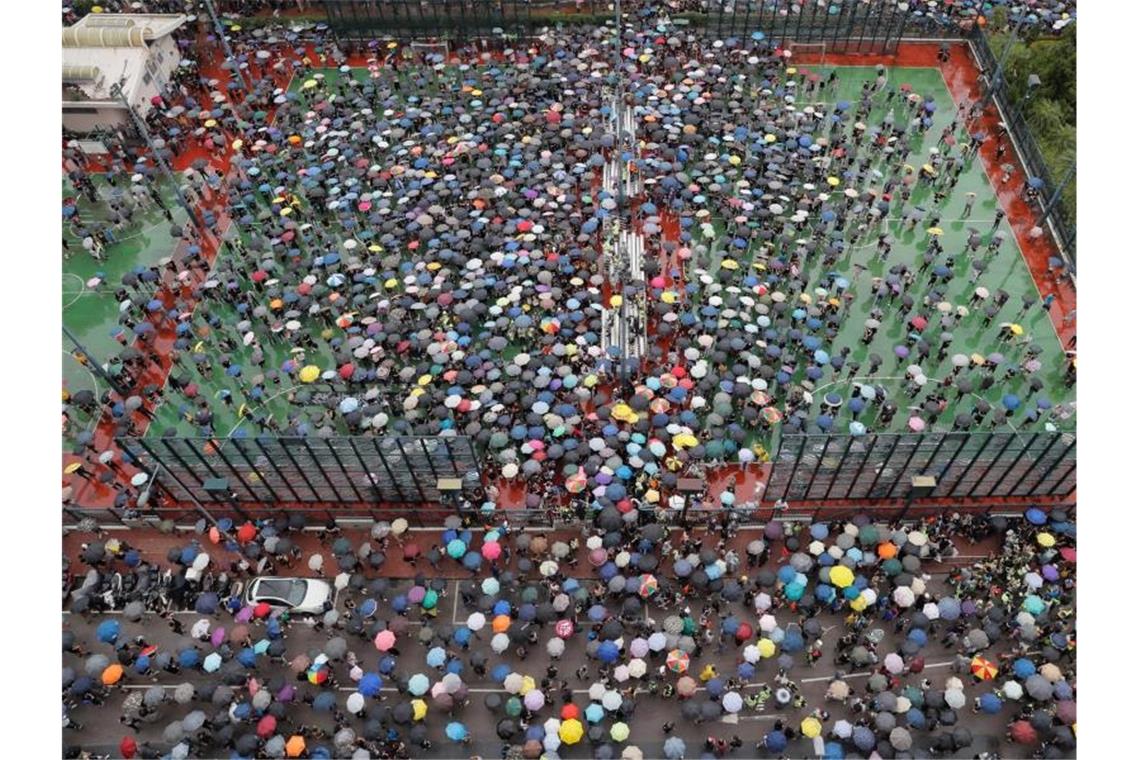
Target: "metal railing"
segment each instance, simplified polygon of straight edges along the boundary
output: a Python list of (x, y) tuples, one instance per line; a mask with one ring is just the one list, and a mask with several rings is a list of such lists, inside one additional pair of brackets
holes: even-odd
[(1076, 227), (1068, 221), (1075, 218), (1075, 210), (1069, 208), (1063, 196), (1064, 185), (1068, 178), (1059, 183), (1050, 171), (1035, 137), (1023, 114), (1023, 109), (1011, 102), (1004, 78), (994, 80), (995, 73), (999, 71), (999, 62), (990, 45), (988, 35), (979, 28), (974, 28), (967, 37), (984, 77), (988, 95), (994, 99), (1006, 128), (1018, 150), (1027, 175), (1042, 180), (1042, 185), (1038, 192), (1038, 202), (1043, 221), (1047, 220), (1052, 227), (1057, 245), (1067, 257), (1074, 272), (1076, 265)]
[(317, 504), (324, 505), (434, 503), (448, 500), (436, 486), (440, 479), (460, 479), (467, 488), (481, 483), (479, 460), (471, 441), (465, 437), (255, 437), (219, 439), (162, 437), (150, 438), (119, 438), (118, 444), (141, 469), (153, 475), (162, 471), (164, 486), (176, 502), (210, 504)]
[(993, 432), (952, 432), (900, 433), (854, 436), (835, 434), (785, 434), (773, 459), (772, 471), (764, 501), (826, 501), (830, 500), (884, 502), (912, 498), (912, 477), (930, 476), (936, 479), (936, 488), (920, 497), (925, 499), (974, 500), (1065, 497), (1075, 490), (1076, 436), (1070, 433)]

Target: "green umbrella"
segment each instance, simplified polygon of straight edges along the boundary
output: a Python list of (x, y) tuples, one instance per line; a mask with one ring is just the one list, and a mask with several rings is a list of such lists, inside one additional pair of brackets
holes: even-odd
[(522, 703), (516, 696), (512, 696), (505, 702), (505, 711), (508, 716), (513, 717), (517, 717), (521, 714), (522, 708)]
[(429, 589), (425, 594), (421, 604), (424, 609), (432, 609), (436, 607), (438, 602), (438, 593), (433, 589)]

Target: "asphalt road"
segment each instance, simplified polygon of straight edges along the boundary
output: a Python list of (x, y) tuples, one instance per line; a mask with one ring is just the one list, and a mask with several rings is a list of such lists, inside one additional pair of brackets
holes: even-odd
[[(664, 721), (675, 720), (675, 733), (688, 744), (687, 758), (700, 756), (705, 736), (740, 737), (746, 743), (736, 756), (776, 756), (754, 750), (754, 744), (780, 720), (795, 727), (812, 708), (823, 707), (831, 713), (825, 729), (838, 719), (852, 716), (835, 702), (825, 702), (824, 693), (836, 670), (829, 651), (845, 628), (840, 615), (821, 615), (825, 656), (812, 668), (798, 654), (789, 673), (806, 699), (806, 706), (799, 710), (778, 708), (772, 700), (762, 712), (745, 711), (738, 715), (698, 725), (681, 718), (679, 701), (649, 694), (642, 689), (635, 692), (636, 709), (627, 742), (614, 745), (618, 755), (625, 744), (638, 745), (648, 757), (660, 757), (666, 736), (661, 732)], [(482, 703), (488, 693), (503, 693), (500, 684), (476, 676), (468, 666), (463, 679), (470, 688), (470, 704), (454, 710), (454, 719), (433, 707), (426, 721), (431, 750), (413, 748), (413, 756), (447, 758), (477, 756), (498, 757), (503, 743), (494, 733), (501, 714), (493, 716)], [(161, 685), (171, 693), (177, 684), (217, 685), (217, 674), (206, 674), (200, 669), (145, 677), (131, 673), (101, 706), (81, 705), (70, 716), (83, 725), (83, 731), (64, 730), (64, 741), (117, 756), (118, 742), (129, 731), (119, 721), (123, 700), (131, 690)], [(468, 612), (459, 599), (457, 580), (450, 580), (440, 601), (437, 619), (421, 619), (418, 608), (409, 614), (409, 633), (400, 637), (397, 676), (423, 672), (436, 681), (441, 675), (424, 664), (425, 646), (414, 639), (420, 625), (465, 622)], [(344, 635), (366, 671), (376, 669), (379, 656), (371, 641), (337, 631), (317, 630), (309, 623), (297, 620), (287, 628), (285, 660), (301, 653), (318, 654), (333, 635)], [(975, 744), (959, 756), (999, 749), (1004, 757), (1030, 756), (1027, 748), (1002, 741), (1012, 708), (1008, 706), (999, 715), (970, 714), (968, 706), (961, 712), (961, 723), (974, 732)], [(585, 657), (585, 637), (581, 632), (572, 639), (556, 665), (575, 691), (575, 703), (582, 709), (589, 703), (588, 688), (596, 673), (597, 661)], [(171, 746), (162, 736), (164, 728), (196, 708), (215, 713), (209, 702), (178, 705), (169, 700), (137, 731), (137, 740), (165, 750)], [(176, 636), (163, 621), (152, 615), (135, 624), (115, 615), (122, 625), (121, 641), (140, 634), (161, 650), (176, 652), (187, 646), (188, 636)], [(552, 661), (543, 644), (553, 633), (548, 625), (523, 662), (511, 651), (489, 657), (489, 667), (504, 661), (513, 670), (540, 679)], [(925, 674), (908, 676), (904, 682), (917, 684), (925, 675), (940, 689), (952, 670), (953, 654), (933, 639), (923, 650), (927, 663)], [(289, 722), (277, 728), (286, 738), (300, 724), (314, 724), (333, 732), (333, 717), (296, 701), (288, 708)], [(724, 677), (735, 672), (741, 651), (730, 642), (721, 654), (709, 645), (696, 663), (713, 663)], [(265, 684), (277, 677), (298, 686), (298, 695), (321, 688), (297, 682), (287, 665), (272, 665), (262, 656), (253, 674)], [(63, 624), (85, 642), (96, 642), (96, 628), (107, 615), (87, 617), (65, 614)], [(448, 741), (442, 731), (451, 719), (463, 721), (472, 733), (472, 742), (464, 747)], [(353, 689), (347, 663), (336, 662), (333, 669), (340, 708)], [(394, 678), (386, 678), (379, 702), (393, 706), (411, 698), (396, 691)], [(776, 673), (775, 659), (759, 662), (756, 677), (746, 688), (758, 688)], [(794, 739), (784, 754), (793, 757), (813, 757), (810, 740)], [(558, 750), (563, 757), (591, 757), (592, 747), (586, 738), (579, 745)], [(849, 668), (848, 679), (855, 694), (865, 688), (869, 671)], [(648, 604), (642, 611), (658, 629), (669, 612)], [(490, 625), (461, 657), (465, 662), (478, 646), (489, 652)], [(755, 626), (756, 618), (749, 602), (731, 605), (732, 611)], [(900, 641), (889, 625), (879, 651), (884, 654)], [(591, 664), (590, 681), (580, 682), (573, 674), (582, 661)], [(83, 672), (83, 659), (65, 652), (64, 665)], [(983, 690), (966, 674), (967, 700)], [(187, 631), (202, 614), (178, 613)], [(347, 589), (338, 596), (338, 607), (343, 610), (346, 599), (362, 597)], [(89, 644), (91, 651), (113, 656), (109, 644)], [(781, 611), (776, 615), (781, 627), (794, 621), (791, 612)], [(915, 731), (916, 747), (929, 746), (929, 736)], [(391, 609), (382, 601), (377, 618), (392, 617)], [(545, 721), (556, 711), (548, 704), (536, 720)], [(234, 624), (224, 612), (214, 624), (229, 627)], [(360, 732), (364, 719), (350, 717), (348, 724)], [(649, 662), (651, 669), (664, 663), (664, 654)], [(933, 576), (930, 584), (938, 591), (941, 577)], [(409, 588), (411, 581), (399, 581), (393, 588)], [(608, 729), (612, 721), (608, 715), (600, 724)], [(620, 688), (637, 686), (632, 679)], [(702, 691), (693, 700), (708, 699)], [(254, 638), (261, 636), (253, 624)]]

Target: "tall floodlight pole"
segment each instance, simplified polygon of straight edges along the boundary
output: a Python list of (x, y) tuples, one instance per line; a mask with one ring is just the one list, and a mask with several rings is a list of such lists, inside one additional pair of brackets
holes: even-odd
[(218, 17), (212, 0), (205, 0), (205, 4), (214, 26), (217, 35), (229, 62), (231, 64), (233, 73), (238, 77), (243, 87), (248, 90), (251, 89), (240, 68), (237, 58), (234, 54), (230, 46), (224, 29)]
[(1025, 19), (1024, 13), (1019, 16), (1017, 23), (1012, 31), (1003, 51), (990, 85), (983, 99), (984, 103), (989, 101), (993, 96), (997, 89), (1003, 85), (1003, 79), (1005, 66), (1014, 46), (1018, 40), (1020, 31)]
[(89, 369), (109, 384), (113, 390), (125, 399), (130, 393), (128, 389), (120, 383), (117, 379), (104, 369), (100, 363), (66, 325), (62, 325), (62, 331), (74, 346), (86, 359), (84, 366)]
[(182, 188), (165, 158), (156, 145), (144, 121), (135, 110), (125, 95), (121, 82), (117, 82), (111, 85), (110, 94), (125, 108), (137, 130), (141, 134), (155, 158), (167, 180), (173, 185), (177, 199), (197, 228), (202, 229), (202, 225), (190, 204), (183, 193)]

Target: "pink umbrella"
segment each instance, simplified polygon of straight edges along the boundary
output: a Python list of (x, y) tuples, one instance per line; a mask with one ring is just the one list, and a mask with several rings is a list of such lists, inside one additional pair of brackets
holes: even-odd
[(605, 564), (607, 557), (606, 550), (599, 548), (591, 551), (589, 555), (589, 561), (592, 566), (599, 567)]
[(502, 548), (498, 542), (487, 542), (482, 545), (481, 549), (481, 553), (484, 558), (492, 561), (497, 559), (501, 556)]
[(561, 619), (555, 625), (555, 634), (562, 639), (568, 639), (574, 634), (574, 622), (568, 619)]
[(212, 631), (210, 640), (213, 646), (218, 647), (226, 640), (226, 630), (222, 627), (217, 627)]
[(407, 597), (410, 602), (418, 604), (418, 603), (422, 602), (426, 594), (426, 590), (423, 586), (415, 585), (409, 591)]
[(374, 644), (379, 651), (388, 651), (395, 645), (396, 637), (392, 631), (388, 630), (383, 630), (378, 633), (374, 640)]
[(908, 428), (914, 432), (921, 432), (925, 427), (925, 421), (918, 417), (911, 417), (908, 421)]
[(249, 606), (245, 606), (239, 611), (235, 617), (235, 620), (240, 623), (247, 623), (251, 621), (253, 616), (253, 608)]
[(666, 287), (666, 282), (663, 276), (658, 275), (652, 278), (650, 283), (652, 288), (662, 289)]

